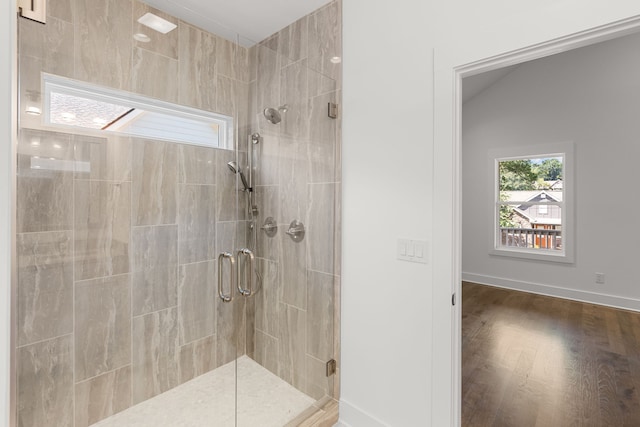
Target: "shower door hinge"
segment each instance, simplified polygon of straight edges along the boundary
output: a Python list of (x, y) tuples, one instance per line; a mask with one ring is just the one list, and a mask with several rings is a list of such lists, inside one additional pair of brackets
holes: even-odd
[(337, 363), (336, 360), (332, 359), (326, 363), (326, 376), (329, 377), (335, 374), (336, 372), (337, 367)]
[(338, 104), (329, 102), (328, 105), (328, 117), (333, 119), (337, 119), (338, 115)]
[(452, 306), (455, 306), (456, 304), (456, 295), (454, 292), (452, 295), (451, 302)]
[(17, 5), (19, 14), (23, 17), (32, 20), (39, 22), (46, 25), (46, 4), (47, 0), (17, 0)]

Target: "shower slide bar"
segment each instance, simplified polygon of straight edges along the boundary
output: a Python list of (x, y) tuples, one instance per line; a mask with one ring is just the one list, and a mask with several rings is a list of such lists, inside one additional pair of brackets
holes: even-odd
[[(221, 300), (227, 303), (232, 301), (233, 297), (232, 293), (235, 286), (241, 295), (245, 297), (251, 296), (253, 292), (253, 274), (255, 261), (255, 257), (252, 251), (246, 247), (237, 251), (237, 257), (238, 261), (243, 257), (246, 259), (242, 271), (240, 262), (236, 262), (236, 258), (232, 253), (226, 252), (220, 253), (218, 257), (218, 294)], [(229, 261), (230, 270), (229, 270), (231, 282), (229, 288), (229, 294), (224, 294), (224, 263), (225, 259)], [(242, 282), (246, 282), (246, 287), (243, 288)], [(238, 278), (244, 279), (240, 282)]]

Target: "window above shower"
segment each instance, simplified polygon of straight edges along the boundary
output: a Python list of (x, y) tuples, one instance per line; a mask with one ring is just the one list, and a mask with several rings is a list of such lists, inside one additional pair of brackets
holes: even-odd
[[(156, 139), (215, 148), (233, 149), (233, 117), (158, 100), (141, 95), (95, 85), (49, 74), (43, 74), (44, 103), (43, 124), (55, 128), (80, 128), (90, 133), (110, 132), (144, 138)], [(42, 112), (33, 110), (26, 113), (37, 115)]]

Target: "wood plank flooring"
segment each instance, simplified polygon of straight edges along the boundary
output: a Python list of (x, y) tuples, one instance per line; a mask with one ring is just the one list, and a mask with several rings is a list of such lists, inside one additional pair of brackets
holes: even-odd
[(462, 427), (488, 426), (537, 427), (594, 426), (640, 426), (640, 313), (639, 313), (463, 282), (462, 327)]

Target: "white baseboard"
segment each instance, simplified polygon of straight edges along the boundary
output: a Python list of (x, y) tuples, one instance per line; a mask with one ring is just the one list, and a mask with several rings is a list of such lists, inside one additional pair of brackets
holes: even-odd
[(543, 284), (520, 281), (496, 277), (463, 272), (462, 280), (487, 285), (509, 289), (556, 297), (571, 300), (601, 305), (617, 308), (635, 311), (640, 311), (640, 300), (604, 294), (565, 288)]
[(389, 427), (389, 426), (376, 418), (357, 407), (343, 400), (340, 400), (340, 406), (339, 411), (340, 415), (340, 419), (338, 423), (335, 427)]

